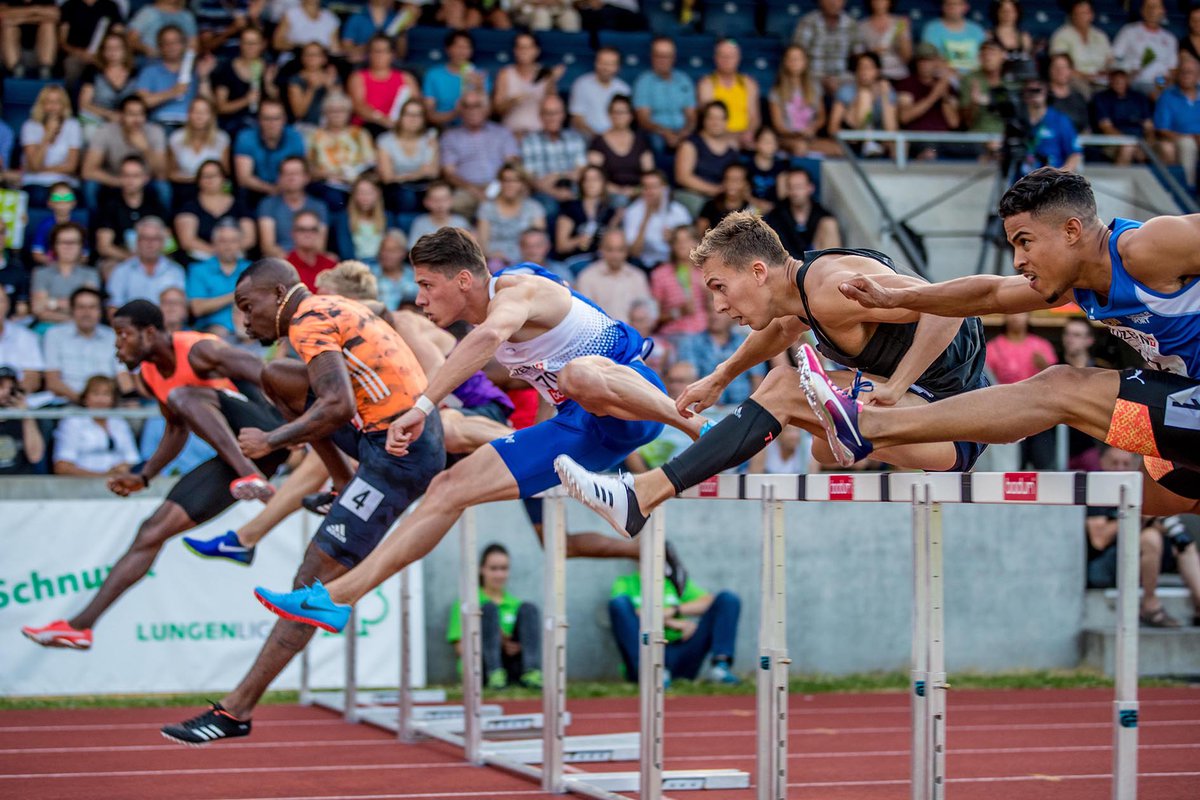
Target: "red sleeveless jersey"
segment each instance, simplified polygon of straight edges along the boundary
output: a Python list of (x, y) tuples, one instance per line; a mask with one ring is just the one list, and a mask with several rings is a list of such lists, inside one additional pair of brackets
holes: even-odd
[(187, 331), (174, 333), (172, 337), (172, 343), (176, 358), (176, 366), (174, 372), (165, 378), (151, 361), (144, 361), (140, 368), (140, 376), (157, 400), (165, 406), (170, 391), (178, 387), (202, 386), (237, 392), (236, 386), (228, 378), (222, 377), (204, 379), (197, 376), (188, 359), (191, 348), (197, 343), (204, 340), (217, 340), (216, 335)]

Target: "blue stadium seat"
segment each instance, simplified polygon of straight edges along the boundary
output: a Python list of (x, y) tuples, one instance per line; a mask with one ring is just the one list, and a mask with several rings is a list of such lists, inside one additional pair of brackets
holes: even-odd
[(810, 4), (800, 2), (800, 0), (767, 0), (764, 18), (764, 33), (774, 35), (786, 40), (790, 40), (796, 25), (802, 16), (813, 8)]
[(713, 68), (713, 50), (717, 41), (715, 36), (706, 34), (680, 37), (676, 39), (677, 55), (677, 67), (694, 78), (710, 73)]
[(477, 28), (469, 31), (474, 43), (474, 50), (476, 58), (506, 63), (511, 62), (515, 32), (511, 30), (500, 30), (481, 28)]
[[(7, 78), (3, 85), (3, 119), (13, 130), (14, 134), (19, 135), (20, 127), (28, 117), (38, 95), (45, 86), (58, 82), (48, 80)], [(18, 146), (14, 145), (14, 151)]]
[(450, 29), (438, 26), (415, 26), (407, 32), (408, 50), (408, 55), (410, 59), (423, 63), (437, 63), (443, 59), (443, 40)]
[(643, 5), (643, 12), (648, 22), (649, 29), (653, 34), (673, 37), (686, 34), (694, 30), (694, 25), (690, 24), (686, 25), (679, 20), (679, 0), (644, 0)]
[(703, 8), (703, 31), (724, 38), (754, 36), (758, 35), (757, 10), (755, 3), (744, 0), (705, 0)]
[(541, 49), (541, 58), (543, 63), (550, 66), (561, 64), (565, 66), (567, 71), (559, 83), (559, 88), (564, 90), (568, 89), (572, 80), (582, 74), (591, 70), (594, 60), (594, 52), (591, 47), (589, 33), (568, 33), (553, 31), (538, 32), (537, 36)]

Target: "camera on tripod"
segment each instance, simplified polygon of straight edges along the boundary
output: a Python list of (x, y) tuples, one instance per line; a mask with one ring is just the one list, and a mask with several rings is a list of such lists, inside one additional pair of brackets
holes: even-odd
[(1030, 58), (1011, 58), (1006, 61), (1002, 76), (1002, 85), (992, 90), (988, 110), (997, 115), (1004, 123), (1006, 149), (1015, 137), (1020, 145), (1025, 143), (1031, 128), (1028, 106), (1024, 97), (1025, 89), (1029, 84), (1042, 81), (1036, 63)]

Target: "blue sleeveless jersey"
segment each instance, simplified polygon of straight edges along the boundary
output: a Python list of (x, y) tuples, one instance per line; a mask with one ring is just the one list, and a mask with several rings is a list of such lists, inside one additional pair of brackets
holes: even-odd
[(1111, 284), (1106, 303), (1102, 303), (1092, 290), (1074, 289), (1074, 298), (1090, 319), (1101, 321), (1115, 335), (1137, 350), (1151, 367), (1191, 377), (1200, 377), (1200, 280), (1193, 281), (1175, 293), (1166, 295), (1153, 291), (1132, 278), (1125, 270), (1117, 247), (1119, 238), (1127, 231), (1141, 227), (1141, 222), (1115, 218), (1110, 225), (1111, 235), (1108, 244), (1111, 262)]

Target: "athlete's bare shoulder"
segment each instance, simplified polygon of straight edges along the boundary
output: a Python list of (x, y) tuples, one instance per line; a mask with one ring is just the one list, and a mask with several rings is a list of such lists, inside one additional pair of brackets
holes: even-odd
[(840, 285), (848, 279), (857, 275), (886, 276), (895, 276), (897, 273), (876, 259), (868, 256), (852, 254), (828, 254), (812, 262), (804, 279), (804, 288), (810, 304), (838, 307), (847, 299), (840, 290)]
[(1176, 291), (1200, 275), (1200, 213), (1178, 216), (1163, 216), (1152, 218), (1140, 227), (1129, 231), (1119, 238), (1117, 247), (1126, 271), (1137, 280), (1152, 289), (1166, 293)]
[(488, 311), (489, 318), (499, 313), (511, 314), (519, 308), (519, 314), (523, 317), (522, 332), (527, 335), (534, 335), (554, 327), (564, 318), (571, 308), (571, 293), (567, 287), (541, 276), (529, 274), (510, 274), (497, 277)]

